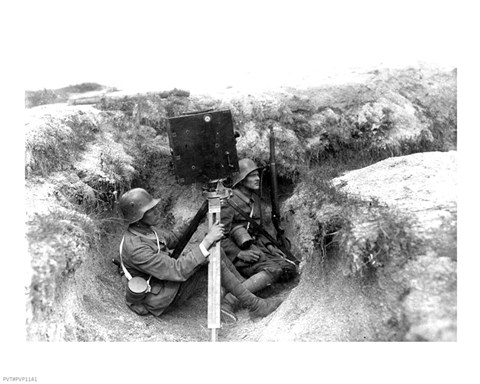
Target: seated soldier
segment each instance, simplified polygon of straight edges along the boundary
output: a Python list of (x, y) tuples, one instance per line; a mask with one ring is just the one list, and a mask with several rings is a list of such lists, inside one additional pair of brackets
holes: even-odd
[[(286, 281), (294, 277), (297, 273), (296, 266), (285, 258), (285, 254), (273, 244), (263, 235), (255, 232), (248, 221), (229, 204), (223, 203), (221, 214), (221, 222), (224, 226), (227, 237), (222, 240), (221, 245), (226, 255), (242, 275), (248, 278), (243, 284), (249, 291), (254, 293), (266, 287), (279, 279)], [(257, 194), (260, 188), (259, 168), (252, 160), (247, 158), (239, 161), (239, 174), (233, 179), (233, 195), (229, 201), (261, 225), (262, 214), (260, 200)], [(231, 304), (235, 304), (228, 295), (226, 300)]]
[[(177, 259), (171, 258), (168, 253), (168, 249), (174, 248), (179, 240), (180, 234), (155, 227), (160, 221), (156, 207), (161, 199), (154, 199), (146, 190), (139, 188), (134, 188), (121, 196), (119, 203), (125, 222), (129, 225), (124, 235), (121, 246), (121, 260), (126, 270), (133, 278), (139, 276), (149, 281), (150, 290), (143, 298), (137, 299), (127, 288), (126, 299), (127, 306), (133, 311), (140, 315), (151, 314), (158, 317), (168, 308), (181, 305), (194, 293), (198, 286), (200, 279), (199, 269), (208, 263), (209, 249), (224, 236), (224, 229), (222, 224), (218, 223), (214, 224), (198, 246), (189, 251), (184, 253)], [(249, 311), (251, 317), (264, 317), (274, 311), (280, 304), (282, 300), (262, 299), (254, 295), (243, 286), (237, 277), (241, 278), (235, 268), (226, 257), (221, 257), (221, 284), (223, 289), (236, 297)], [(222, 307), (222, 318), (230, 320), (236, 320), (235, 314)]]

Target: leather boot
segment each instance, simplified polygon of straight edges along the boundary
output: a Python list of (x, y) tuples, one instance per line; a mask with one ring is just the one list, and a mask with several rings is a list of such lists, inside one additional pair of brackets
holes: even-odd
[(238, 319), (234, 312), (232, 310), (229, 304), (223, 303), (222, 302), (220, 311), (221, 321), (228, 324), (231, 323), (238, 321)]
[(250, 315), (252, 318), (259, 317), (264, 317), (275, 311), (282, 301), (281, 299), (262, 299), (256, 296), (246, 289), (229, 269), (223, 261), (221, 264), (221, 272), (222, 286), (230, 293), (234, 295), (243, 306), (249, 309)]
[[(249, 291), (253, 293), (257, 292), (264, 288), (265, 288), (273, 283), (273, 278), (268, 272), (264, 271), (260, 271), (243, 282), (242, 285)], [(227, 293), (225, 297), (224, 301), (230, 305), (231, 309), (235, 311), (238, 307), (238, 300), (231, 293)]]
[(221, 257), (225, 264), (228, 268), (241, 283), (242, 283), (247, 280), (241, 275), (233, 264), (228, 258), (224, 252), (222, 248), (221, 249)]
[(234, 308), (232, 307), (231, 303), (225, 300), (226, 293), (225, 289), (221, 286), (221, 311), (220, 315), (221, 317), (221, 321), (228, 324), (228, 323), (232, 323), (237, 321), (238, 319), (234, 312)]
[(279, 298), (275, 298), (263, 299), (259, 298), (259, 302), (257, 306), (254, 308), (249, 308), (250, 316), (251, 318), (264, 317), (268, 316), (269, 314), (273, 312), (279, 307), (283, 300)]

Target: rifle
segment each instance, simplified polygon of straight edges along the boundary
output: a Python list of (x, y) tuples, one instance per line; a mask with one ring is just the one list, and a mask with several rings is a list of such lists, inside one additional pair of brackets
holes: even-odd
[(186, 231), (182, 235), (177, 244), (175, 248), (170, 256), (175, 259), (179, 259), (178, 258), (196, 230), (201, 221), (205, 216), (208, 210), (208, 200), (205, 200), (200, 208), (189, 224)]
[(271, 185), (270, 192), (271, 196), (272, 214), (272, 221), (276, 230), (277, 236), (277, 241), (281, 244), (283, 248), (290, 249), (290, 241), (285, 237), (284, 232), (285, 232), (280, 223), (281, 219), (279, 208), (278, 199), (278, 193), (277, 174), (276, 169), (275, 146), (275, 137), (273, 128), (273, 124), (270, 127), (270, 135), (269, 139), (270, 145), (270, 163)]

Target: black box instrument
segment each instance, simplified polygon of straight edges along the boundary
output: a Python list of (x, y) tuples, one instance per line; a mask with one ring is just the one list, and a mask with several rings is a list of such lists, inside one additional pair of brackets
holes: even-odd
[(191, 113), (168, 119), (167, 129), (177, 181), (181, 184), (191, 184), (197, 182), (205, 183), (234, 176), (239, 171), (238, 162), (231, 110), (221, 110), (219, 111), (207, 111)]

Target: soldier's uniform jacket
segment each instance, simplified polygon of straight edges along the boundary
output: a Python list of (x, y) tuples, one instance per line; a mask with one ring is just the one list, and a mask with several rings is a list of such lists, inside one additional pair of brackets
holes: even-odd
[[(270, 219), (270, 213), (265, 207), (260, 204), (260, 199), (256, 194), (252, 194), (252, 198), (249, 198), (237, 189), (233, 189), (233, 195), (230, 199), (233, 205), (235, 202), (239, 208), (259, 224), (263, 224), (264, 228), (270, 229), (264, 225), (272, 220)], [(255, 240), (254, 244), (259, 247), (265, 252), (269, 251), (265, 248), (270, 242), (266, 237), (261, 234), (257, 233), (248, 225), (248, 221), (238, 212), (235, 209), (224, 202), (222, 206), (221, 215), (221, 222), (225, 227), (225, 233), (230, 234), (231, 230), (239, 225), (246, 227), (250, 227), (249, 232)], [(228, 236), (222, 240), (221, 245), (227, 256), (233, 263), (237, 265), (242, 262), (236, 259), (238, 254), (241, 250), (237, 245), (231, 236)], [(271, 230), (268, 231), (272, 234)]]
[(158, 235), (160, 243), (160, 252), (158, 249), (155, 234), (144, 235), (129, 228), (125, 233), (122, 254), (123, 263), (132, 276), (141, 276), (147, 280), (151, 276), (150, 284), (151, 290), (140, 305), (129, 303), (127, 297), (127, 304), (136, 312), (140, 314), (147, 314), (142, 306), (149, 312), (158, 316), (168, 307), (175, 297), (181, 284), (191, 277), (200, 266), (207, 263), (208, 259), (204, 255), (198, 246), (186, 252), (177, 259), (171, 258), (167, 249), (173, 249), (179, 241), (179, 233), (151, 227)]

